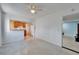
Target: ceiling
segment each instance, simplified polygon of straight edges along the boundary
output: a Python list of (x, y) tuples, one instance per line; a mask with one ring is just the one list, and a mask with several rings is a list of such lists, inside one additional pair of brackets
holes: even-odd
[(31, 14), (28, 7), (30, 7), (30, 4), (28, 3), (2, 3), (1, 5), (4, 12), (15, 15), (19, 15), (24, 16), (27, 18), (39, 18), (49, 14), (52, 13), (52, 14), (56, 12), (66, 11), (67, 10), (71, 10), (73, 8), (75, 10), (79, 10), (79, 4), (77, 3), (36, 3), (36, 5), (40, 6), (38, 7), (42, 9), (43, 10), (39, 11), (35, 14)]
[(63, 17), (64, 22), (79, 22), (79, 13), (73, 13), (75, 14), (68, 15)]

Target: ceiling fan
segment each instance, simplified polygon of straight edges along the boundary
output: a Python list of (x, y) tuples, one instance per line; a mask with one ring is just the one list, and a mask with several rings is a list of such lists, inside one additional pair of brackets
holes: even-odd
[(36, 12), (43, 10), (40, 8), (39, 7), (37, 4), (32, 3), (30, 4), (29, 5), (29, 9), (32, 14), (38, 13)]

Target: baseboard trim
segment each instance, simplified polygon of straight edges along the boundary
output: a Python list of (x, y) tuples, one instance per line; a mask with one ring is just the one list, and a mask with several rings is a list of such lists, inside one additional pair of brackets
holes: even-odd
[(79, 52), (69, 48), (63, 46), (62, 48), (72, 51), (79, 54)]

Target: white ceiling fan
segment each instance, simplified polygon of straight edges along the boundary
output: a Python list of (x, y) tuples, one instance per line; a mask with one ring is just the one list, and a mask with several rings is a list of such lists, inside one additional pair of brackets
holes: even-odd
[(32, 3), (30, 4), (29, 5), (29, 9), (32, 14), (38, 13), (36, 12), (43, 10), (40, 8), (39, 7), (37, 4)]

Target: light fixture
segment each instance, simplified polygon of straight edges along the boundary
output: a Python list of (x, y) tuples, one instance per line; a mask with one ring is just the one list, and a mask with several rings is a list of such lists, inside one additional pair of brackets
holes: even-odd
[(34, 4), (30, 4), (29, 11), (33, 14), (38, 13), (36, 12), (43, 10), (41, 9), (40, 9), (38, 5)]
[(37, 6), (34, 4), (31, 5), (31, 10), (30, 10), (32, 14), (35, 14), (36, 12)]
[(33, 14), (35, 14), (37, 12), (33, 9), (32, 9), (29, 11)]

